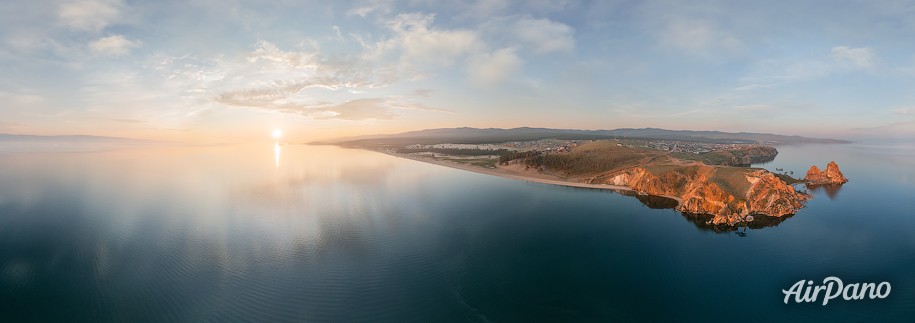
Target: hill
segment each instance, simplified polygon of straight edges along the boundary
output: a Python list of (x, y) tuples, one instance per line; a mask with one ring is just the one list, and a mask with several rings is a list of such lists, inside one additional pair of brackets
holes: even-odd
[(366, 146), (451, 143), (460, 144), (481, 144), (548, 139), (580, 140), (599, 139), (650, 139), (673, 140), (713, 143), (737, 143), (782, 145), (787, 144), (820, 143), (849, 143), (844, 140), (789, 136), (765, 133), (750, 133), (746, 132), (734, 133), (715, 131), (671, 130), (653, 128), (601, 130), (558, 129), (525, 127), (508, 129), (496, 128), (448, 128), (430, 129), (393, 134), (352, 137), (320, 142), (325, 143), (352, 146)]

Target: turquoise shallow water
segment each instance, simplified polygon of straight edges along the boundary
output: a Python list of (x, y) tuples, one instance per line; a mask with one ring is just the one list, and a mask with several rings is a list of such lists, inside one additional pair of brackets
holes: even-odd
[[(805, 210), (772, 226), (718, 231), (669, 209), (653, 209), (631, 197), (607, 191), (568, 188), (492, 177), (359, 150), (323, 146), (269, 145), (124, 149), (112, 151), (22, 152), (0, 154), (0, 313), (10, 320), (105, 321), (482, 321), (507, 322), (641, 320), (668, 321), (913, 321), (915, 308), (915, 150), (908, 146), (832, 145), (779, 147), (779, 157), (761, 166), (803, 174), (809, 166), (835, 160), (852, 181), (839, 190), (817, 190)], [(833, 301), (828, 305), (783, 303), (782, 291), (801, 279), (821, 280), (834, 275), (846, 282), (891, 282), (893, 291), (885, 300)]]

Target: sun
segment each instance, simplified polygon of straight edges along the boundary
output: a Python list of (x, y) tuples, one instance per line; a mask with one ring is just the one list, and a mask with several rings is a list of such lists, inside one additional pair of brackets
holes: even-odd
[(272, 132), (272, 136), (273, 138), (278, 140), (279, 139), (282, 137), (282, 130), (280, 129), (274, 129)]

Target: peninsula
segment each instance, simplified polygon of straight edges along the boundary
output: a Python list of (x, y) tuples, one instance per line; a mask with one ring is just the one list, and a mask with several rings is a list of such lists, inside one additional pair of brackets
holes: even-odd
[[(835, 140), (764, 134), (674, 131), (652, 129), (647, 133), (638, 129), (599, 131), (580, 131), (525, 128), (507, 129), (483, 129), (460, 128), (432, 130), (367, 138), (353, 138), (335, 143), (344, 146), (370, 149), (405, 158), (492, 175), (543, 183), (579, 187), (631, 191), (637, 196), (647, 195), (664, 197), (675, 201), (674, 208), (682, 213), (706, 216), (708, 225), (733, 226), (754, 221), (754, 216), (783, 217), (796, 214), (812, 196), (796, 189), (794, 185), (806, 183), (787, 174), (777, 174), (761, 168), (752, 168), (751, 164), (773, 160), (779, 151), (770, 145), (774, 142), (785, 143), (811, 142), (842, 143)], [(831, 161), (823, 177), (833, 178), (838, 171), (838, 165)], [(817, 173), (807, 181), (818, 181)], [(429, 137), (416, 134), (435, 133)], [(640, 132), (643, 137), (629, 137)]]

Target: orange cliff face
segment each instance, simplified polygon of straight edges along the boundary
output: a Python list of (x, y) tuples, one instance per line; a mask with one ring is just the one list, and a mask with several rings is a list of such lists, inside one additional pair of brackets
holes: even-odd
[(653, 171), (642, 167), (636, 167), (623, 170), (593, 179), (591, 182), (627, 186), (645, 194), (668, 196), (681, 200), (676, 208), (679, 212), (712, 215), (711, 224), (721, 224), (734, 225), (740, 222), (752, 221), (751, 215), (766, 215), (776, 217), (796, 214), (810, 197), (806, 193), (799, 192), (772, 173), (762, 169), (719, 167), (704, 165), (673, 166), (667, 169), (660, 168)]
[(810, 168), (806, 174), (805, 181), (808, 185), (823, 185), (844, 184), (849, 180), (843, 175), (838, 166), (834, 161), (830, 161), (827, 166), (826, 170), (822, 171), (815, 165)]

